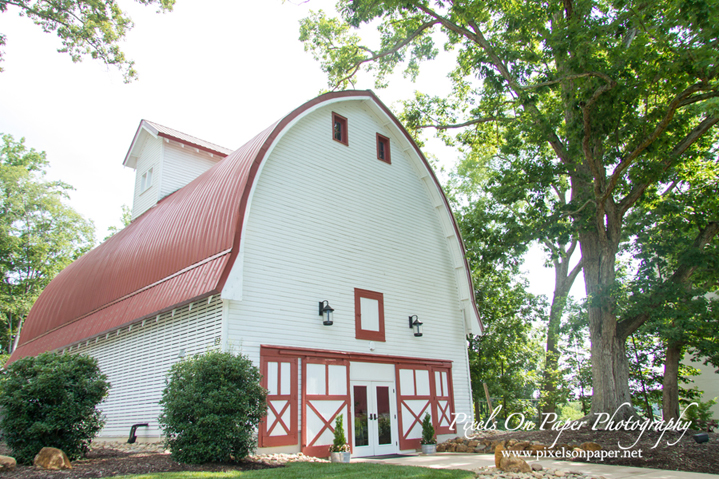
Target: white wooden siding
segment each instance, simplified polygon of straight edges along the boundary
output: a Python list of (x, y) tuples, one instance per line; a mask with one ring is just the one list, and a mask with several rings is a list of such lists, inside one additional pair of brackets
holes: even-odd
[[(136, 166), (136, 177), (132, 213), (133, 220), (139, 216), (157, 203), (158, 199), (159, 184), (162, 176), (161, 164), (162, 154), (162, 142), (160, 138), (153, 138), (148, 134), (144, 134), (144, 142)], [(141, 190), (142, 176), (151, 168), (153, 168), (153, 175), (152, 185), (144, 191)]]
[(216, 164), (220, 158), (216, 156), (212, 157), (207, 153), (195, 149), (187, 146), (183, 148), (180, 144), (171, 141), (164, 144), (163, 167), (163, 175), (160, 194), (160, 199), (170, 194), (189, 183)]
[[(241, 296), (234, 291), (228, 305), (228, 340), (259, 365), (259, 345), (266, 344), (451, 360), (456, 410), (473, 417), (467, 362), (464, 318), (460, 302), (468, 287), (458, 283), (447, 237), (442, 228), (442, 214), (434, 185), (424, 184), (423, 173), (399, 146), (397, 129), (380, 120), (360, 101), (350, 101), (320, 108), (304, 117), (288, 131), (273, 150), (258, 178), (243, 236), (243, 250), (233, 268), (241, 268), (241, 281), (226, 285), (226, 291), (239, 286)], [(355, 340), (354, 287), (384, 294), (385, 342)], [(349, 147), (331, 140), (331, 111), (348, 118)], [(390, 138), (392, 165), (376, 159), (376, 136), (377, 132)], [(334, 326), (323, 326), (317, 303), (326, 299), (334, 309)], [(407, 319), (415, 313), (424, 324), (424, 337), (415, 338)], [(236, 270), (229, 277), (237, 278)]]
[(160, 315), (159, 319), (153, 318), (119, 330), (90, 340), (65, 352), (89, 354), (98, 360), (102, 372), (106, 374), (111, 384), (109, 396), (100, 407), (106, 416), (107, 421), (100, 437), (127, 437), (132, 424), (149, 423), (149, 428), (138, 428), (137, 437), (158, 437), (160, 433), (157, 421), (160, 411), (159, 401), (165, 386), (165, 377), (172, 364), (180, 360), (180, 351), (184, 350), (185, 357), (219, 348), (221, 331), (222, 309), (221, 300), (216, 297), (208, 304), (206, 299), (193, 303), (191, 312), (188, 306)]

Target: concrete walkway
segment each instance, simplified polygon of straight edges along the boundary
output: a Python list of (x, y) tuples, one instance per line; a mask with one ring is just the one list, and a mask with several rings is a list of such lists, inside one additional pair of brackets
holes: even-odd
[[(602, 476), (607, 479), (622, 479), (627, 478), (650, 479), (719, 479), (719, 474), (709, 474), (675, 471), (668, 471), (655, 469), (579, 462), (561, 461), (549, 459), (544, 459), (537, 461), (528, 461), (529, 463), (538, 462), (546, 469), (551, 469), (580, 472), (590, 477), (598, 477)], [(378, 463), (441, 468), (473, 470), (484, 467), (494, 467), (494, 455), (482, 454), (440, 453), (429, 456), (418, 454), (404, 457), (372, 458), (353, 458), (352, 462), (374, 462)]]

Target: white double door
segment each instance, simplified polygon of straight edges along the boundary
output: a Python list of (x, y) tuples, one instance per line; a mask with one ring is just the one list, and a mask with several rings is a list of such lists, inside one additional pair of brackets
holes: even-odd
[(353, 429), (352, 433), (353, 447), (353, 456), (360, 457), (383, 455), (399, 452), (396, 404), (396, 395), (393, 382), (379, 381), (352, 381), (352, 403)]

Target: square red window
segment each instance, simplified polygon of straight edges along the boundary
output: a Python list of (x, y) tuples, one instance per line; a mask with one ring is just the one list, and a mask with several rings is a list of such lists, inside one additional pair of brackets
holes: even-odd
[(356, 339), (371, 340), (385, 342), (384, 308), (383, 294), (381, 293), (355, 288), (355, 321)]
[(347, 118), (344, 117), (336, 113), (332, 112), (332, 136), (333, 140), (337, 141), (347, 146), (348, 146), (348, 137)]
[(389, 138), (384, 136), (377, 133), (376, 137), (377, 139), (377, 158), (382, 161), (391, 164), (390, 150), (390, 142)]

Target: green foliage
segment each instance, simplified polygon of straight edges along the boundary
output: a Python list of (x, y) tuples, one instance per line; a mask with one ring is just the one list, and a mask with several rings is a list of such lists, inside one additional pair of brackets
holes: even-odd
[(421, 444), (426, 445), (435, 444), (437, 443), (434, 428), (432, 424), (431, 418), (429, 414), (425, 414), (422, 421), (422, 433)]
[(694, 430), (712, 432), (717, 426), (717, 421), (713, 417), (711, 407), (717, 403), (717, 398), (706, 401), (696, 401), (696, 406), (688, 407), (684, 416), (684, 420), (692, 421), (690, 428)]
[(12, 336), (45, 286), (64, 268), (91, 248), (94, 243), (94, 225), (62, 202), (72, 188), (67, 184), (57, 181), (47, 181), (43, 179), (48, 163), (45, 153), (26, 147), (23, 139), (16, 141), (9, 135), (3, 135), (0, 147), (0, 343), (2, 350), (9, 351), (12, 343)]
[[(62, 47), (58, 51), (64, 53), (68, 53), (74, 62), (81, 61), (82, 57), (88, 55), (93, 59), (98, 59), (108, 65), (115, 65), (123, 71), (126, 83), (137, 77), (137, 72), (132, 68), (134, 63), (128, 60), (118, 45), (133, 25), (132, 21), (121, 9), (116, 0), (67, 0), (60, 2), (50, 2), (39, 0), (0, 0), (0, 13), (6, 12), (8, 6), (18, 9), (21, 16), (26, 16), (46, 32), (55, 32), (61, 41)], [(135, 0), (144, 5), (157, 4), (159, 11), (171, 11), (176, 0)], [(5, 43), (5, 37), (0, 34), (0, 47)]]
[(338, 415), (335, 421), (334, 435), (333, 444), (330, 449), (330, 452), (338, 453), (339, 452), (345, 452), (349, 451), (349, 445), (347, 444), (342, 415)]
[(485, 335), (469, 337), (469, 351), (470, 373), (475, 401), (484, 399), (484, 391), (483, 382), (487, 384), (491, 397), (501, 399), (492, 406), (502, 405), (503, 411), (501, 416), (505, 417), (513, 412), (523, 412), (526, 408), (523, 400), (533, 396), (539, 385), (539, 371), (542, 352), (540, 338), (534, 325), (542, 320), (542, 300), (526, 292), (524, 283), (513, 281), (507, 271), (497, 271), (493, 274), (479, 276), (477, 271), (473, 269), (473, 276), (478, 297), (477, 302), (486, 330)]
[(576, 401), (572, 401), (558, 407), (557, 410), (558, 422), (572, 421), (576, 421), (582, 418), (586, 415), (582, 408), (582, 404)]
[(126, 227), (131, 223), (132, 217), (132, 211), (130, 207), (123, 204), (121, 207), (121, 219), (120, 217), (121, 227), (111, 226), (108, 229), (108, 235), (103, 239), (103, 243), (104, 242)]
[(64, 451), (72, 461), (78, 459), (88, 451), (90, 442), (103, 426), (104, 420), (97, 406), (107, 396), (110, 386), (105, 375), (101, 372), (95, 359), (85, 355), (43, 353), (36, 357), (25, 357), (14, 362), (6, 368), (0, 381), (0, 406), (4, 410), (0, 425), (6, 442), (18, 462), (30, 464), (42, 447), (55, 447)]
[(212, 351), (175, 363), (168, 373), (166, 386), (160, 402), (164, 409), (158, 420), (167, 444), (174, 459), (180, 462), (196, 464), (212, 462), (229, 462), (234, 458), (239, 460), (252, 452), (257, 444), (253, 434), (266, 412), (266, 391), (260, 385), (260, 372), (246, 356), (223, 352)]
[(571, 303), (568, 309), (568, 313), (562, 326), (562, 335), (564, 339), (563, 351), (564, 377), (564, 386), (569, 392), (568, 401), (578, 403), (584, 415), (589, 413), (591, 399), (592, 381), (591, 359), (588, 345), (589, 339), (588, 316), (585, 304), (581, 303)]

